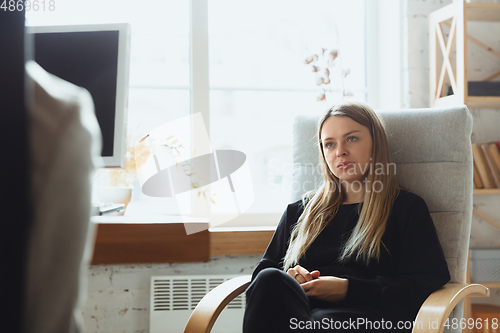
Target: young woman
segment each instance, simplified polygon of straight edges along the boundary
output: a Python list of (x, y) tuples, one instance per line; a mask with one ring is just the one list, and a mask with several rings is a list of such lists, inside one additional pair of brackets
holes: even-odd
[(450, 275), (429, 211), (423, 199), (399, 186), (395, 177), (396, 170), (391, 158), (385, 128), (375, 112), (367, 105), (357, 102), (348, 102), (333, 107), (321, 118), (318, 128), (318, 143), (323, 181), (319, 188), (304, 195), (303, 199), (288, 206), (263, 257), (253, 272), (252, 281), (246, 292), (247, 304), (242, 332), (321, 332), (332, 331), (373, 332), (396, 331), (410, 332), (418, 310), (428, 296), (449, 281)]

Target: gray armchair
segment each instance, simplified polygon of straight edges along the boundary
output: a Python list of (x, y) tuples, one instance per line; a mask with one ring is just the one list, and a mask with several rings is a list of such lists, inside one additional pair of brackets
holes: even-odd
[[(465, 296), (489, 297), (489, 289), (479, 284), (465, 284), (472, 212), (473, 168), (471, 145), (472, 118), (466, 106), (438, 109), (418, 109), (377, 112), (386, 124), (393, 160), (397, 166), (397, 177), (400, 185), (419, 195), (425, 200), (430, 211), (447, 261), (451, 279), (448, 284), (428, 297), (422, 306), (417, 316), (417, 322), (427, 323), (422, 327), (415, 326), (413, 332), (443, 332), (447, 317), (461, 319), (463, 311), (463, 300)], [(293, 181), (305, 185), (299, 189), (305, 191), (315, 187), (314, 173), (310, 169), (318, 164), (316, 141), (317, 116), (302, 116), (295, 119), (293, 131), (294, 135), (293, 149), (294, 171)], [(249, 284), (251, 275), (234, 278), (214, 289), (202, 299), (193, 312), (185, 328), (184, 333), (209, 332), (220, 313), (231, 300), (246, 290)], [(298, 200), (304, 192), (292, 193), (292, 201)], [(437, 322), (436, 326), (428, 327), (427, 322)], [(460, 332), (459, 327), (448, 331)]]

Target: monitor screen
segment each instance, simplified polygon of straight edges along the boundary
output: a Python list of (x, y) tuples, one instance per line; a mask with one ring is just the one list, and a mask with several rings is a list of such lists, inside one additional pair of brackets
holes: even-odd
[(102, 155), (106, 167), (125, 167), (126, 141), (126, 111), (128, 91), (128, 82), (130, 29), (128, 24), (65, 26), (43, 27), (29, 27), (29, 32), (34, 33), (34, 60), (47, 71), (63, 79), (88, 90), (93, 98), (96, 116), (100, 126), (103, 140)]

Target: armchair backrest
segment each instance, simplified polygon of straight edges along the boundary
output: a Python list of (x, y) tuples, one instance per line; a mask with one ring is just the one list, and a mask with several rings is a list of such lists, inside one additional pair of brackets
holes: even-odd
[[(472, 117), (466, 106), (438, 109), (418, 109), (377, 112), (386, 126), (393, 161), (396, 165), (396, 174), (399, 184), (422, 197), (426, 202), (435, 225), (447, 262), (451, 277), (450, 282), (465, 283), (472, 213), (473, 168), (471, 144)], [(316, 133), (319, 116), (300, 116), (295, 118), (293, 129), (293, 172), (292, 201), (298, 200), (306, 191), (314, 189), (321, 180), (321, 176), (317, 171), (318, 159), (317, 138)]]

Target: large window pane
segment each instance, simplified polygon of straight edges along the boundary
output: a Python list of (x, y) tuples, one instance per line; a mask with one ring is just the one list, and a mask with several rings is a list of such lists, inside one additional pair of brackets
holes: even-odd
[(140, 34), (133, 34), (131, 60), (130, 83), (131, 87), (169, 87), (176, 88), (183, 87), (188, 88), (190, 83), (189, 80), (189, 35), (176, 35), (164, 33), (158, 33)]
[[(323, 1), (273, 1), (259, 0), (246, 2), (225, 0), (209, 0), (209, 35), (210, 87), (269, 88), (316, 89), (316, 84), (310, 68), (303, 63), (304, 58), (310, 54), (321, 52), (321, 48), (339, 49), (342, 63), (337, 61), (335, 68), (339, 75), (330, 75), (340, 80), (341, 67), (351, 68), (350, 89), (365, 89), (364, 38), (364, 0), (346, 1), (327, 0)], [(340, 82), (336, 82), (333, 88), (341, 89)]]
[(174, 214), (179, 213), (177, 204), (174, 198), (154, 198), (144, 195), (141, 191), (140, 184), (137, 178), (134, 154), (134, 144), (139, 138), (158, 126), (190, 114), (189, 26), (189, 1), (165, 0), (152, 0), (145, 4), (127, 0), (66, 0), (56, 2), (56, 7), (54, 11), (44, 10), (26, 11), (27, 24), (32, 26), (55, 25), (101, 24), (106, 23), (129, 23), (131, 27), (130, 84), (128, 105), (127, 162), (127, 169), (108, 169), (98, 170), (94, 177), (95, 187), (104, 186), (134, 186), (132, 201), (141, 203), (148, 212)]
[[(251, 170), (255, 196), (254, 204), (247, 213), (281, 213), (290, 199), (292, 167), (292, 123), (295, 116), (301, 114), (322, 114), (330, 104), (342, 100), (344, 88), (350, 90), (358, 100), (366, 100), (365, 59), (365, 26), (364, 1), (264, 1), (238, 2), (226, 0), (209, 0), (209, 60), (210, 82), (210, 130), (212, 147), (216, 149), (233, 149), (242, 151), (246, 154)], [(311, 54), (321, 54), (322, 48), (339, 50), (339, 56), (330, 69), (331, 83), (328, 88), (327, 102), (317, 102), (316, 98), (324, 86), (318, 87), (315, 74), (311, 70), (311, 65), (304, 64), (304, 59)], [(350, 68), (350, 74), (344, 79), (341, 72)]]

